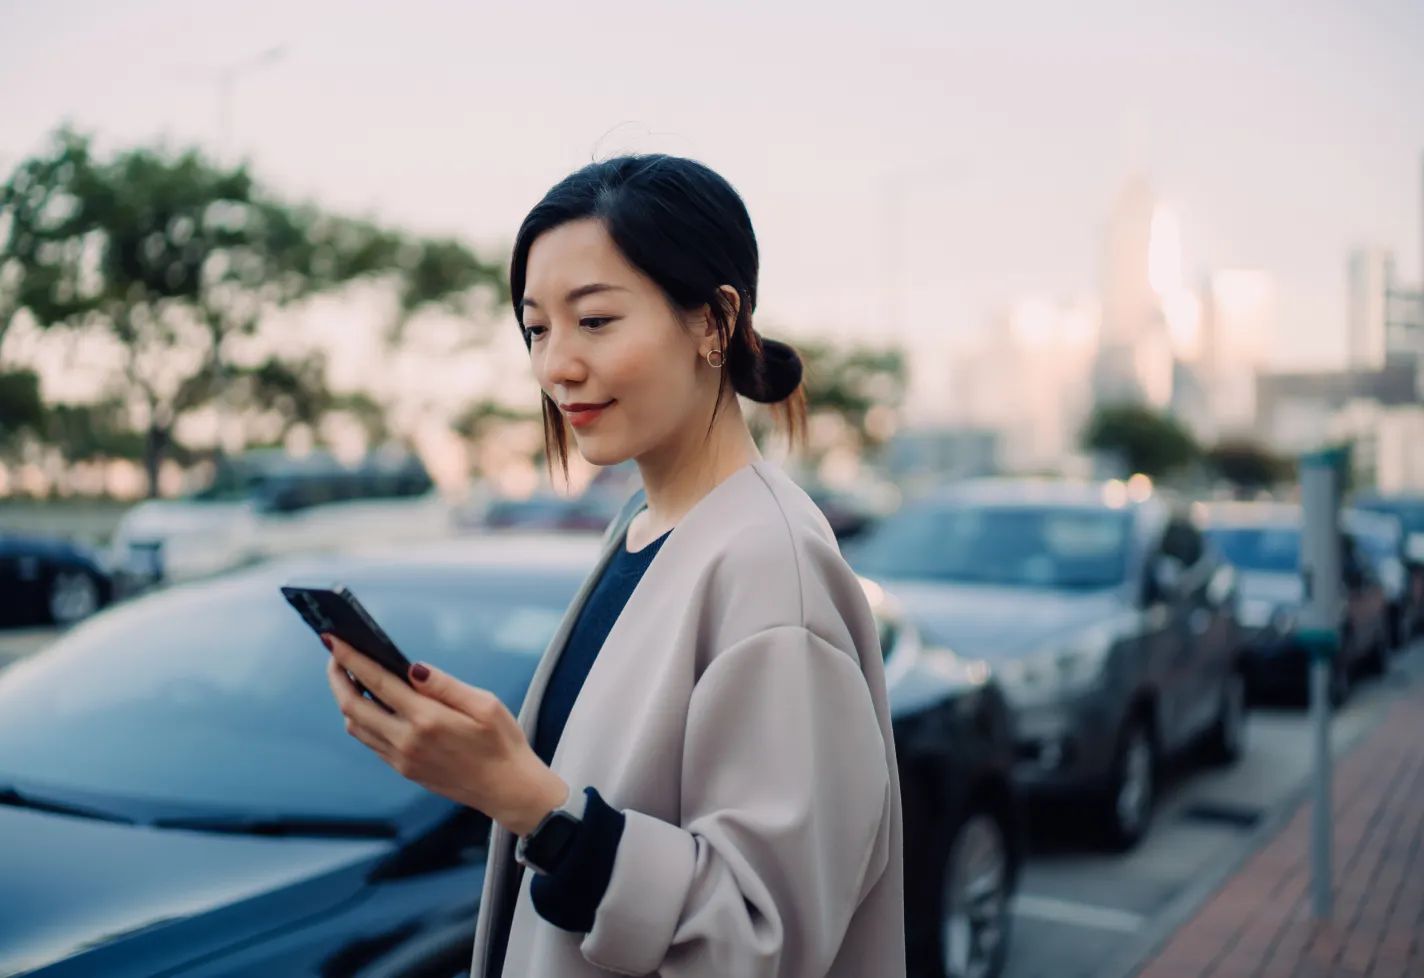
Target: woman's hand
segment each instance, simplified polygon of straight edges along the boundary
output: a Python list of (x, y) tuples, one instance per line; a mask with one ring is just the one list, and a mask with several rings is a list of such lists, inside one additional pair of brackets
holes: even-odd
[[(515, 835), (525, 835), (568, 797), (568, 786), (535, 755), (517, 720), (496, 696), (421, 663), (411, 667), (412, 688), (334, 635), (322, 636), (332, 653), (328, 671), (329, 684), (346, 720), (346, 731), (370, 748), (402, 776), (438, 794), (483, 812)], [(388, 713), (355, 689), (348, 672), (393, 712)]]

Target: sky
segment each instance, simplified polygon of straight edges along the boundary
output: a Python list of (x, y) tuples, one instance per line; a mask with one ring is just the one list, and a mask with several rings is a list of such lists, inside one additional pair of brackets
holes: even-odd
[[(1407, 279), (1420, 278), (1424, 180), (1424, 7), (1420, 0), (1077, 0), (1006, 0), (995, 4), (900, 0), (863, 4), (736, 0), (700, 4), (627, 0), (490, 3), (349, 0), (148, 0), (0, 0), (0, 170), (6, 171), (66, 119), (114, 147), (160, 138), (248, 158), (259, 176), (282, 194), (428, 232), (455, 233), (501, 257), (523, 214), (556, 179), (590, 159), (633, 149), (692, 154), (721, 171), (747, 198), (763, 251), (759, 328), (769, 335), (872, 338), (893, 327), (918, 360), (979, 337), (1005, 303), (1024, 296), (1070, 300), (1097, 286), (1099, 239), (1112, 199), (1133, 173), (1142, 173), (1179, 217), (1188, 282), (1214, 267), (1261, 267), (1276, 277), (1280, 307), (1272, 361), (1279, 367), (1330, 366), (1344, 358), (1345, 252), (1363, 242), (1393, 247)], [(237, 73), (226, 141), (220, 118), (217, 73), (276, 47), (281, 58)], [(892, 222), (886, 203), (890, 186), (903, 188), (904, 219)], [(519, 352), (511, 331), (501, 353)]]

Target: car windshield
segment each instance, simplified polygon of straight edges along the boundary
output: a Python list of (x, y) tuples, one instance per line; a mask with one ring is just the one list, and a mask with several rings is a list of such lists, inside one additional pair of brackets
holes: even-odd
[[(101, 807), (105, 798), (174, 810), (174, 816), (213, 814), (394, 820), (425, 797), (423, 789), (402, 778), (346, 733), (326, 680), (326, 651), (277, 590), (285, 579), (259, 573), (163, 592), (99, 615), (43, 652), (0, 673), (0, 785), (26, 784), (82, 795)], [(582, 578), (570, 571), (438, 569), (395, 572), (389, 568), (340, 576), (409, 658), (431, 662), (468, 682), (490, 689), (516, 711), (537, 663)]]
[(1126, 511), (1080, 507), (937, 505), (912, 506), (888, 519), (848, 552), (855, 570), (864, 576), (1056, 589), (1098, 589), (1119, 585), (1126, 575), (1132, 520)]
[(1354, 504), (1356, 508), (1397, 517), (1405, 533), (1424, 533), (1424, 501), (1400, 499), (1365, 499)]
[(1206, 534), (1216, 545), (1229, 562), (1245, 570), (1272, 573), (1297, 573), (1300, 565), (1300, 532), (1293, 527), (1270, 526), (1252, 527), (1218, 527), (1209, 529)]
[(1398, 550), (1396, 542), (1390, 534), (1371, 529), (1354, 532), (1352, 536), (1373, 562), (1380, 563), (1388, 560), (1396, 556)]

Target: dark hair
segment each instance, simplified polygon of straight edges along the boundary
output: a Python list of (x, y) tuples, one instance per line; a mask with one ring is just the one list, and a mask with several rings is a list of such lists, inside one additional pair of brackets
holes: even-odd
[[(530, 247), (541, 234), (576, 220), (593, 218), (601, 221), (621, 255), (659, 287), (671, 304), (685, 311), (711, 306), (724, 359), (719, 386), (718, 407), (729, 383), (737, 393), (760, 403), (775, 405), (781, 422), (794, 444), (805, 438), (805, 410), (802, 360), (790, 345), (760, 337), (752, 326), (759, 268), (759, 250), (745, 202), (724, 178), (697, 161), (660, 154), (617, 157), (585, 166), (554, 185), (524, 219), (514, 243), (509, 279), (515, 314), (523, 328), (522, 305)], [(543, 408), (546, 448), (551, 469), (556, 459), (567, 474), (567, 431), (557, 405), (544, 393)], [(732, 303), (721, 287), (730, 285), (741, 298), (734, 322)]]

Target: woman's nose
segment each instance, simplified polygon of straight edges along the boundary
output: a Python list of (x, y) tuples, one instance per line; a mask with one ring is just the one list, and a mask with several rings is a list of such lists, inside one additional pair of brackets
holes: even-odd
[(560, 386), (580, 383), (587, 376), (587, 368), (579, 344), (577, 330), (568, 331), (555, 328), (549, 330), (543, 350), (542, 365), (543, 378), (549, 386)]

